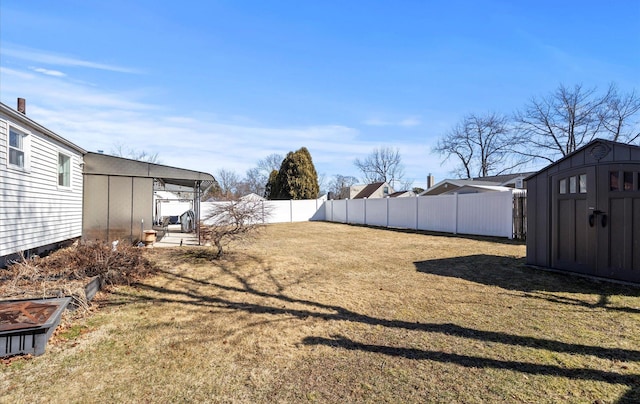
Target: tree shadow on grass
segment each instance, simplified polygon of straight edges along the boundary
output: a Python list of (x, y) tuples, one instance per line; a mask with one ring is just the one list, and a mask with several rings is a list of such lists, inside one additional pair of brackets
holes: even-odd
[(435, 351), (431, 351), (412, 348), (393, 347), (360, 343), (339, 335), (335, 335), (331, 338), (315, 337), (307, 337), (302, 340), (305, 345), (321, 345), (353, 351), (362, 351), (415, 360), (428, 360), (446, 363), (451, 363), (470, 368), (488, 368), (508, 370), (534, 375), (544, 375), (579, 380), (586, 380), (625, 385), (631, 387), (617, 403), (636, 403), (640, 401), (640, 375), (624, 375), (613, 372), (586, 368), (565, 368), (553, 365), (547, 365), (516, 361), (508, 361)]
[[(309, 318), (317, 318), (328, 321), (346, 321), (376, 326), (434, 333), (490, 342), (547, 350), (562, 353), (589, 355), (612, 360), (640, 362), (640, 351), (620, 348), (610, 348), (561, 342), (549, 339), (516, 335), (502, 332), (479, 330), (450, 323), (426, 323), (380, 318), (359, 313), (337, 305), (326, 304), (309, 300), (292, 297), (285, 294), (261, 291), (254, 288), (246, 281), (240, 286), (231, 286), (213, 281), (194, 278), (187, 275), (163, 271), (159, 271), (170, 280), (181, 281), (194, 286), (182, 288), (172, 288), (142, 283), (137, 285), (138, 290), (149, 292), (156, 296), (128, 292), (124, 289), (113, 291), (117, 298), (115, 304), (123, 304), (146, 301), (158, 303), (176, 303), (257, 314), (283, 315), (302, 319)], [(240, 293), (238, 301), (228, 297), (220, 297), (209, 293), (203, 294), (197, 292), (198, 285), (214, 288), (214, 290)], [(252, 303), (246, 301), (246, 294), (256, 297), (272, 299), (270, 303)], [(287, 307), (286, 303), (300, 305), (306, 308)]]
[[(615, 306), (610, 304), (611, 297), (616, 295), (625, 296), (640, 297), (640, 288), (580, 277), (570, 274), (544, 271), (525, 266), (525, 259), (510, 257), (479, 254), (475, 255), (429, 260), (414, 262), (417, 271), (422, 273), (461, 279), (480, 284), (491, 286), (497, 286), (504, 289), (524, 292), (526, 297), (541, 299), (554, 303), (575, 305), (590, 308), (601, 308), (609, 310), (633, 313), (640, 313), (640, 308)], [(567, 293), (582, 295), (598, 295), (598, 301), (594, 303), (562, 294)]]
[[(614, 361), (631, 362), (640, 362), (640, 350), (604, 347), (564, 342), (539, 337), (525, 336), (502, 332), (481, 330), (450, 323), (425, 323), (375, 317), (348, 309), (337, 304), (328, 304), (286, 295), (286, 285), (278, 284), (270, 291), (255, 286), (251, 278), (257, 274), (244, 275), (234, 270), (233, 265), (216, 264), (216, 268), (237, 281), (232, 285), (210, 278), (200, 278), (183, 273), (161, 270), (158, 274), (166, 279), (165, 287), (146, 282), (139, 283), (136, 290), (121, 288), (114, 291), (116, 304), (127, 304), (135, 302), (174, 303), (205, 308), (215, 315), (223, 315), (228, 312), (277, 316), (272, 321), (284, 321), (288, 318), (305, 319), (309, 318), (365, 324), (371, 326), (415, 331), (549, 351), (574, 355), (591, 356)], [(530, 363), (516, 360), (509, 361), (434, 351), (359, 343), (341, 336), (329, 338), (310, 336), (303, 339), (303, 343), (309, 345), (323, 345), (405, 358), (455, 363), (462, 366), (504, 369), (530, 374), (559, 376), (579, 380), (590, 380), (616, 384), (622, 384), (632, 387), (619, 402), (632, 402), (640, 396), (640, 375), (615, 373), (611, 371), (586, 368), (566, 368), (554, 365)], [(499, 273), (481, 277), (472, 271), (453, 264), (455, 271), (438, 269), (436, 264), (422, 266), (424, 272), (444, 276), (453, 276), (485, 284), (497, 285), (515, 290), (532, 290), (524, 280), (518, 281)], [(496, 261), (511, 268), (511, 277), (525, 277), (517, 267), (518, 260), (509, 258), (484, 256), (485, 261), (483, 268)], [(583, 292), (600, 290), (594, 284), (571, 289)], [(250, 324), (261, 324), (271, 321), (264, 318), (258, 318)], [(557, 274), (535, 273), (534, 276), (551, 276), (554, 280)], [(534, 284), (544, 285), (549, 282), (534, 279)], [(273, 276), (265, 275), (269, 282), (278, 282)], [(250, 297), (261, 298), (260, 302), (250, 302)], [(304, 282), (304, 276), (291, 282), (296, 283)], [(265, 272), (269, 272), (269, 268), (260, 268)]]

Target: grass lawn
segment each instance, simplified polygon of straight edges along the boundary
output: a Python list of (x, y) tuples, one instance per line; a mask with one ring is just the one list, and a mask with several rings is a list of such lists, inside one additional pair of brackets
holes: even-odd
[(5, 402), (413, 402), (580, 402), (640, 402), (640, 289), (593, 281), (524, 267), (525, 245), (504, 240), (452, 237), (315, 222), (269, 225), (251, 245), (235, 246), (223, 260), (211, 261), (212, 249), (182, 248), (149, 250), (149, 254), (161, 268), (159, 273), (134, 287), (120, 287), (112, 294), (100, 294), (101, 309), (54, 336), (43, 356), (0, 364), (0, 401)]

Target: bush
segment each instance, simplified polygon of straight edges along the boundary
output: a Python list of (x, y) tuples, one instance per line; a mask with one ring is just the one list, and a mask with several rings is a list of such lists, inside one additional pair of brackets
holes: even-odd
[(89, 279), (98, 275), (102, 277), (103, 285), (108, 287), (112, 285), (130, 285), (155, 272), (155, 267), (143, 254), (143, 249), (131, 246), (124, 242), (120, 242), (113, 245), (96, 242), (81, 242), (71, 247), (59, 250), (46, 257), (35, 257), (21, 260), (10, 265), (0, 278), (0, 295), (7, 297), (57, 297), (61, 295), (77, 295), (76, 290), (79, 286), (83, 287)]

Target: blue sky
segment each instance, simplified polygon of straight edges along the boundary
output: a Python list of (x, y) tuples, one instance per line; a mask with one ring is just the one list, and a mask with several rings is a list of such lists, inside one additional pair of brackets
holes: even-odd
[(32, 0), (0, 0), (0, 100), (15, 109), (17, 97), (27, 98), (27, 115), (87, 150), (111, 152), (117, 143), (159, 154), (163, 163), (212, 173), (224, 168), (242, 174), (270, 153), (284, 154), (304, 146), (311, 152), (317, 171), (328, 178), (336, 174), (360, 176), (352, 161), (363, 158), (376, 147), (389, 146), (400, 149), (407, 177), (424, 188), (428, 172), (440, 180), (448, 176), (452, 165), (430, 151), (440, 137), (467, 113), (499, 112), (508, 114), (524, 106), (531, 97), (545, 95), (561, 84), (603, 88), (614, 81), (622, 91), (640, 90), (640, 1), (426, 1), (285, 1), (250, 1)]

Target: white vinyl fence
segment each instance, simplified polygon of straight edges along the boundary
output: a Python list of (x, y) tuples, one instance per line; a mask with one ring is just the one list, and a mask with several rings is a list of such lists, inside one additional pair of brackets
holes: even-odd
[[(324, 215), (324, 211), (322, 208), (323, 200), (271, 200), (267, 201), (256, 201), (261, 207), (263, 213), (264, 211), (262, 223), (300, 222), (316, 220), (325, 220)], [(215, 205), (220, 204), (226, 204), (230, 202), (201, 202), (201, 217), (204, 219)]]
[(510, 192), (494, 192), (399, 198), (332, 200), (325, 202), (324, 220), (335, 222), (442, 232), (458, 234), (480, 235), (513, 238), (514, 233), (513, 222), (513, 196), (524, 192), (515, 190)]
[[(448, 233), (505, 237), (510, 239), (514, 238), (514, 195), (523, 195), (527, 191), (515, 190), (511, 191), (397, 198), (386, 198), (335, 200), (302, 200), (264, 201), (260, 202), (264, 212), (271, 212), (263, 217), (263, 223), (301, 222), (308, 221), (325, 221), (353, 224), (443, 232)], [(202, 202), (201, 207), (203, 219), (214, 205), (229, 202)]]

